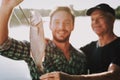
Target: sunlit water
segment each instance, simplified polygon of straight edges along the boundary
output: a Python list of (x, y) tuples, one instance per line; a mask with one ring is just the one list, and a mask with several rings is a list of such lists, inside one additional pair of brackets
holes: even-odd
[[(31, 80), (29, 72), (27, 65), (24, 61), (16, 61), (0, 56), (0, 80)], [(90, 17), (77, 17), (75, 23), (75, 28), (71, 35), (70, 40), (71, 44), (76, 48), (81, 48), (79, 47), (83, 46), (88, 43), (94, 40), (97, 40), (97, 37), (91, 29), (90, 24), (91, 20), (90, 22)], [(28, 27), (21, 25), (23, 26), (15, 27), (10, 28), (10, 37), (12, 37), (18, 40), (25, 40), (29, 41), (29, 26), (26, 26)], [(49, 20), (48, 18), (44, 18), (44, 27), (45, 37), (52, 39), (51, 32), (49, 28)], [(119, 37), (120, 35), (120, 20), (116, 20), (115, 22), (114, 29), (115, 35), (116, 33)]]

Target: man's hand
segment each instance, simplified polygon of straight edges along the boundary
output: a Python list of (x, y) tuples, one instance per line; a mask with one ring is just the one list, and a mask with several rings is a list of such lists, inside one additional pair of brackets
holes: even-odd
[[(37, 11), (31, 11), (30, 22), (31, 26), (40, 27), (43, 26), (42, 18), (39, 12)], [(39, 26), (38, 25), (39, 23)]]
[(8, 8), (13, 8), (22, 2), (24, 0), (2, 0), (2, 2), (1, 6), (3, 6), (4, 8), (4, 6)]
[(10, 18), (13, 8), (15, 7), (23, 1), (24, 0), (1, 0), (2, 2), (0, 6), (0, 45), (4, 43), (4, 42), (8, 40), (8, 31), (9, 33), (8, 28), (8, 22)]
[(45, 74), (40, 77), (40, 80), (60, 80), (60, 72), (53, 72)]
[(47, 73), (41, 76), (40, 79), (41, 80), (71, 80), (71, 75), (68, 74), (63, 72), (50, 72), (52, 73)]

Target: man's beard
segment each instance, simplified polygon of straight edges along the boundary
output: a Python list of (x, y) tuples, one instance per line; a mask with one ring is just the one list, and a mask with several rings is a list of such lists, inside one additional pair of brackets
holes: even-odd
[(53, 39), (58, 42), (63, 43), (68, 41), (70, 36), (69, 34), (65, 39), (61, 39), (63, 40), (56, 38), (58, 37), (53, 36)]

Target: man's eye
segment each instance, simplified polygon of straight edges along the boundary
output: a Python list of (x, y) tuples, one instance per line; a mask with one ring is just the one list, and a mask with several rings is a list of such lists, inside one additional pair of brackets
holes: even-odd
[(66, 22), (65, 25), (70, 25), (70, 22)]

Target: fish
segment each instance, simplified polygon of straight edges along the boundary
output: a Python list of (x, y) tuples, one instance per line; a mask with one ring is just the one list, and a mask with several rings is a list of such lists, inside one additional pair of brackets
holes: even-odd
[(39, 69), (39, 70), (43, 70), (42, 62), (43, 62), (45, 56), (45, 52), (46, 44), (44, 33), (43, 22), (41, 17), (39, 13), (40, 12), (34, 12), (36, 11), (33, 12), (32, 10), (31, 14), (31, 18), (30, 23), (31, 23), (30, 30), (30, 40), (31, 54), (33, 59), (35, 63)]

